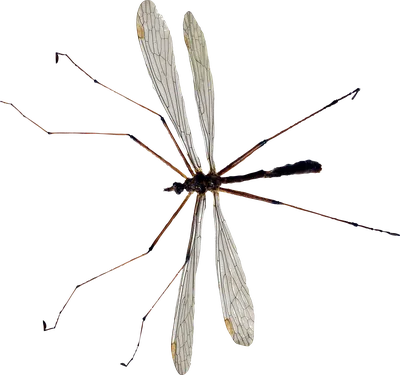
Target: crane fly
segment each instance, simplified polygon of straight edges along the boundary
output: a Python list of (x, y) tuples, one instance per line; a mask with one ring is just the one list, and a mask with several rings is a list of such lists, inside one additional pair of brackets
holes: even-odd
[[(132, 357), (126, 365), (132, 361), (139, 346), (145, 319), (174, 280), (181, 272), (181, 276), (172, 333), (171, 350), (174, 364), (179, 374), (185, 374), (189, 369), (191, 361), (194, 329), (195, 277), (200, 253), (202, 221), (206, 203), (205, 192), (211, 192), (213, 196), (214, 216), (216, 236), (216, 269), (224, 323), (234, 342), (240, 345), (249, 346), (254, 340), (254, 313), (253, 304), (246, 282), (246, 278), (232, 237), (221, 209), (219, 192), (227, 193), (276, 205), (282, 205), (354, 226), (398, 236), (400, 234), (370, 227), (330, 216), (282, 202), (241, 191), (226, 188), (222, 185), (262, 178), (271, 178), (296, 174), (320, 173), (321, 167), (320, 163), (310, 160), (305, 160), (275, 168), (269, 171), (262, 170), (244, 175), (223, 176), (228, 172), (267, 143), (297, 125), (348, 97), (354, 98), (360, 89), (354, 90), (271, 137), (260, 142), (218, 172), (213, 158), (214, 142), (214, 94), (213, 83), (204, 34), (191, 12), (187, 12), (184, 18), (184, 41), (188, 50), (193, 77), (195, 94), (210, 172), (204, 175), (200, 161), (195, 151), (176, 68), (170, 32), (165, 22), (152, 1), (146, 0), (140, 5), (137, 15), (137, 32), (139, 42), (148, 71), (154, 87), (183, 145), (184, 152), (179, 147), (162, 116), (139, 103), (135, 103), (159, 116), (174, 142), (189, 172), (189, 177), (132, 135), (125, 133), (49, 132), (26, 116), (13, 104), (1, 101), (5, 104), (9, 104), (35, 125), (48, 134), (99, 134), (119, 136), (127, 136), (151, 153), (181, 176), (184, 182), (176, 182), (163, 190), (179, 194), (186, 192), (186, 197), (150, 247), (148, 251), (132, 259), (77, 286), (73, 291), (62, 308), (53, 327), (49, 327), (43, 322), (44, 330), (55, 329), (63, 311), (78, 288), (97, 278), (149, 253), (191, 196), (196, 194), (196, 199), (188, 247), (183, 265), (144, 317), (141, 325), (139, 341)], [(66, 54), (56, 53), (56, 63), (60, 56), (64, 56), (79, 69), (96, 83), (110, 90), (83, 70)], [(130, 99), (112, 90), (126, 99)]]

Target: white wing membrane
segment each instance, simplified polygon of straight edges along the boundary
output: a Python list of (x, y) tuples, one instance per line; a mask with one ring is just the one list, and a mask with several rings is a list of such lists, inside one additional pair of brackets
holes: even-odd
[[(184, 145), (190, 161), (196, 171), (201, 171), (200, 161), (194, 149), (175, 63), (172, 42), (169, 29), (162, 17), (157, 11), (153, 2), (146, 0), (140, 5), (137, 15), (137, 31), (139, 41), (147, 68), (155, 89), (176, 130)], [(216, 261), (218, 282), (224, 319), (229, 333), (237, 344), (248, 346), (252, 343), (254, 335), (254, 313), (252, 301), (246, 284), (246, 280), (234, 242), (221, 211), (218, 192), (214, 192), (214, 214), (216, 233)], [(175, 313), (171, 344), (172, 357), (177, 371), (182, 375), (189, 370), (192, 355), (194, 320), (195, 292), (195, 279), (200, 253), (202, 220), (205, 207), (205, 194), (198, 194), (195, 207), (186, 261), (182, 273)], [(206, 150), (211, 172), (216, 172), (213, 158), (214, 128), (214, 91), (205, 39), (202, 31), (192, 14), (187, 12), (184, 19), (184, 36), (189, 55), (193, 76), (195, 93)]]
[(252, 343), (254, 336), (254, 313), (252, 301), (246, 283), (246, 278), (231, 234), (221, 211), (218, 192), (214, 192), (214, 214), (216, 234), (216, 262), (218, 282), (223, 313), (226, 326), (235, 343), (246, 346), (248, 346)]
[(212, 75), (210, 69), (206, 43), (203, 32), (191, 12), (187, 12), (184, 18), (184, 38), (189, 54), (193, 76), (195, 95), (199, 113), (200, 121), (205, 143), (207, 158), (212, 172), (215, 172), (215, 166), (213, 158), (214, 128), (214, 92)]
[(147, 68), (155, 89), (177, 132), (183, 143), (190, 161), (196, 171), (201, 171), (201, 166), (200, 161), (194, 149), (191, 133), (186, 114), (184, 102), (180, 86), (179, 79), (175, 64), (175, 60), (172, 41), (168, 27), (162, 17), (157, 11), (154, 3), (148, 0), (146, 0), (139, 7), (136, 20), (138, 37), (141, 48)]
[(174, 324), (172, 333), (171, 346), (172, 356), (177, 372), (182, 375), (186, 373), (190, 366), (192, 353), (194, 321), (195, 289), (195, 277), (200, 253), (202, 220), (206, 202), (205, 198), (205, 194), (199, 194), (197, 197), (189, 242), (187, 256), (189, 259), (183, 269), (175, 313)]

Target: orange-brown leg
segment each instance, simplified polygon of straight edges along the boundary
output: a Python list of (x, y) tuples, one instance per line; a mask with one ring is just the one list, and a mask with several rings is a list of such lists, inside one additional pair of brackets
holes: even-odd
[[(157, 296), (152, 303), (144, 313), (140, 322), (137, 328), (137, 337), (135, 347), (129, 359), (125, 361), (122, 361), (118, 364), (123, 368), (129, 368), (132, 364), (136, 357), (136, 355), (142, 343), (143, 338), (143, 334), (146, 328), (147, 324), (147, 320), (151, 315), (155, 309), (161, 302), (161, 301), (168, 293), (175, 283), (175, 281), (179, 278), (186, 263), (182, 262), (176, 271), (160, 291)], [(195, 212), (197, 208), (199, 198), (197, 195), (194, 200), (193, 205), (191, 217), (191, 221), (188, 228), (191, 228)]]
[[(193, 176), (196, 173), (189, 158), (182, 148), (170, 123), (165, 117), (161, 118), (158, 110), (123, 92), (114, 88), (110, 85), (100, 80), (88, 71), (71, 56), (62, 51), (55, 51), (52, 56), (59, 62), (63, 60), (69, 61), (77, 71), (81, 73), (87, 80), (92, 82), (98, 87), (107, 91), (112, 95), (126, 101), (128, 105), (132, 104), (141, 110), (149, 114), (162, 120), (162, 124), (168, 136), (175, 148), (177, 153), (185, 168), (186, 172), (176, 166), (171, 166), (172, 162), (167, 163), (167, 159), (160, 161), (160, 154), (155, 157), (156, 153), (148, 151), (151, 155), (183, 178), (187, 178), (187, 175)], [(0, 104), (4, 106), (10, 107), (23, 119), (27, 122), (34, 128), (38, 129), (41, 133), (50, 137), (71, 136), (95, 136), (103, 138), (128, 138), (130, 135), (127, 130), (91, 129), (80, 129), (64, 130), (60, 129), (54, 130), (49, 129), (42, 125), (39, 121), (34, 119), (26, 113), (14, 103), (5, 98), (0, 98)], [(140, 145), (135, 142), (138, 146), (142, 148), (143, 140)]]
[(4, 98), (0, 99), (0, 103), (4, 106), (12, 108), (20, 117), (43, 134), (47, 135), (50, 137), (65, 137), (69, 136), (80, 137), (120, 138), (128, 138), (134, 142), (139, 147), (150, 155), (154, 159), (174, 172), (178, 176), (184, 179), (188, 177), (187, 173), (174, 163), (166, 158), (160, 153), (147, 144), (144, 140), (126, 130), (92, 129), (52, 130), (47, 128), (25, 112), (14, 103), (7, 99)]
[(62, 51), (55, 51), (53, 55), (58, 61), (65, 60), (70, 61), (75, 68), (77, 70), (85, 76), (87, 80), (93, 82), (98, 87), (102, 88), (107, 91), (112, 95), (119, 97), (119, 98), (128, 102), (128, 104), (133, 104), (138, 108), (160, 119), (165, 130), (185, 168), (189, 175), (194, 175), (195, 171), (189, 158), (182, 148), (170, 123), (163, 115), (162, 119), (158, 110), (147, 105), (132, 97), (127, 95), (121, 91), (113, 88), (108, 84), (100, 80), (88, 71), (73, 58), (73, 57)]
[(84, 288), (91, 284), (93, 284), (98, 280), (105, 279), (110, 274), (120, 270), (128, 265), (133, 264), (150, 256), (153, 248), (157, 247), (163, 238), (171, 228), (172, 226), (178, 219), (183, 210), (189, 203), (195, 194), (191, 193), (192, 194), (186, 194), (179, 202), (177, 207), (171, 214), (158, 233), (154, 237), (149, 247), (140, 253), (127, 258), (119, 263), (115, 264), (108, 269), (98, 273), (81, 282), (73, 288), (72, 288), (61, 307), (57, 311), (56, 316), (51, 324), (45, 323), (41, 326), (42, 333), (47, 334), (53, 331), (58, 327), (65, 312), (80, 289)]
[(263, 149), (267, 144), (277, 140), (284, 135), (289, 133), (320, 115), (326, 111), (349, 99), (353, 99), (360, 94), (362, 89), (358, 86), (338, 98), (332, 102), (307, 113), (296, 120), (267, 137), (262, 138), (229, 162), (218, 171), (218, 175), (222, 176), (226, 174), (231, 173), (238, 168), (259, 151)]
[(284, 200), (278, 200), (263, 194), (248, 191), (238, 188), (232, 188), (227, 186), (223, 186), (218, 190), (223, 194), (235, 198), (245, 199), (253, 202), (262, 203), (270, 206), (284, 208), (301, 213), (301, 214), (313, 216), (329, 221), (335, 224), (341, 224), (352, 228), (383, 235), (393, 239), (400, 239), (400, 233), (389, 233), (380, 228), (354, 221), (338, 216), (333, 215), (313, 208), (308, 208), (296, 203), (291, 202)]

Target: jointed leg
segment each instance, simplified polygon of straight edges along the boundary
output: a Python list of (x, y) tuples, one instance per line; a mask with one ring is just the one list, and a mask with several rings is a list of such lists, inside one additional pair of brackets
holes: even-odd
[(158, 118), (160, 114), (158, 110), (148, 105), (143, 103), (139, 100), (120, 91), (111, 87), (111, 85), (100, 80), (91, 73), (89, 72), (72, 57), (63, 51), (56, 50), (53, 54), (54, 59), (59, 63), (63, 59), (70, 61), (76, 70), (84, 75), (88, 81), (90, 81), (98, 87), (103, 89), (107, 91), (112, 95), (116, 96), (121, 99), (126, 101), (129, 104), (134, 104), (138, 108), (143, 111), (148, 113), (153, 116)]
[(156, 235), (154, 237), (149, 247), (140, 253), (127, 258), (119, 263), (115, 264), (108, 269), (98, 273), (81, 282), (73, 288), (72, 288), (61, 307), (57, 311), (56, 316), (51, 324), (46, 323), (41, 327), (41, 331), (45, 334), (55, 330), (58, 327), (65, 312), (80, 289), (86, 287), (90, 284), (94, 284), (98, 280), (105, 279), (110, 274), (121, 270), (121, 268), (137, 262), (146, 258), (151, 255), (153, 249), (158, 246), (165, 235), (171, 228), (172, 226), (178, 219), (183, 210), (194, 196), (194, 194), (187, 194), (179, 201), (178, 205)]
[[(59, 62), (62, 60), (70, 61), (78, 72), (82, 73), (88, 80), (92, 82), (98, 87), (103, 89), (125, 101), (129, 104), (133, 104), (138, 108), (158, 118), (161, 122), (169, 138), (177, 151), (178, 155), (186, 169), (186, 173), (176, 166), (169, 168), (182, 177), (185, 178), (189, 175), (193, 176), (195, 172), (190, 160), (182, 148), (167, 118), (163, 115), (155, 108), (143, 103), (135, 98), (126, 94), (119, 90), (115, 89), (105, 82), (100, 80), (80, 65), (73, 57), (62, 51), (54, 51), (53, 57)], [(127, 130), (82, 129), (64, 130), (51, 130), (42, 125), (39, 121), (34, 119), (26, 113), (14, 103), (4, 98), (0, 98), (0, 103), (5, 106), (10, 107), (18, 113), (22, 119), (26, 121), (43, 134), (54, 137), (57, 136), (97, 136), (103, 138), (109, 137), (116, 138), (126, 138), (130, 136)], [(161, 156), (149, 152), (154, 157), (163, 164), (168, 167), (172, 162), (168, 163), (166, 160), (160, 161)], [(142, 147), (143, 141), (139, 147)]]
[(182, 163), (185, 167), (186, 172), (191, 176), (194, 176), (196, 173), (190, 160), (188, 156), (183, 150), (182, 146), (181, 146), (177, 137), (171, 125), (168, 120), (165, 116), (160, 116), (160, 120), (163, 127), (168, 136), (168, 137), (174, 146), (177, 153)]
[(152, 244), (157, 247), (159, 243), (160, 243), (163, 238), (171, 228), (173, 223), (174, 225), (175, 221), (177, 221), (179, 216), (182, 212), (184, 208), (188, 205), (191, 200), (195, 195), (195, 193), (187, 193), (179, 202), (177, 207), (176, 208), (171, 214), (169, 218), (166, 223), (162, 226), (160, 230), (153, 239)]
[(37, 120), (30, 116), (26, 113), (14, 103), (7, 99), (3, 98), (0, 102), (3, 105), (7, 107), (11, 107), (20, 117), (42, 133), (50, 137), (56, 137), (77, 136), (86, 137), (88, 136), (104, 138), (129, 138), (139, 147), (149, 154), (154, 159), (171, 170), (177, 175), (186, 180), (188, 174), (174, 163), (166, 158), (156, 150), (151, 147), (142, 139), (135, 135), (130, 133), (126, 130), (89, 129), (55, 130), (48, 129)]
[(84, 129), (60, 130), (52, 130), (46, 127), (25, 112), (14, 103), (12, 101), (5, 98), (0, 98), (0, 104), (6, 107), (9, 107), (18, 114), (21, 118), (43, 134), (52, 137), (60, 137), (71, 136), (86, 137), (95, 136), (102, 138), (128, 138), (128, 131), (126, 130)]
[(142, 149), (146, 152), (153, 158), (172, 171), (178, 176), (183, 177), (181, 178), (185, 179), (188, 177), (187, 173), (170, 160), (166, 158), (156, 150), (148, 145), (144, 140), (140, 138), (133, 134), (129, 134), (129, 139), (130, 139), (137, 144), (135, 145), (139, 147)]
[[(142, 343), (143, 335), (147, 325), (147, 320), (151, 315), (155, 309), (161, 302), (161, 301), (168, 293), (175, 283), (175, 282), (180, 276), (186, 263), (182, 262), (182, 263), (175, 272), (158, 294), (157, 298), (154, 299), (154, 301), (144, 313), (140, 322), (137, 328), (137, 338), (135, 348), (132, 353), (130, 359), (122, 361), (118, 364), (123, 368), (127, 368), (131, 366), (136, 357), (136, 355), (139, 350)], [(198, 202), (198, 196), (194, 199), (191, 218), (193, 221), (194, 214), (196, 210)], [(191, 222), (188, 227), (191, 228)]]
[(224, 166), (217, 172), (220, 176), (231, 173), (238, 168), (259, 151), (263, 149), (268, 144), (289, 133), (320, 115), (330, 109), (334, 107), (348, 99), (354, 100), (361, 92), (361, 88), (358, 86), (344, 94), (332, 102), (307, 113), (296, 120), (267, 137), (262, 138)]
[(135, 347), (129, 359), (118, 363), (123, 368), (129, 368), (132, 364), (136, 358), (137, 353), (139, 350), (142, 343), (144, 331), (146, 330), (147, 324), (148, 319), (156, 308), (161, 302), (162, 299), (167, 295), (169, 291), (173, 286), (181, 274), (185, 263), (182, 263), (178, 268), (171, 278), (167, 282), (164, 287), (160, 291), (154, 301), (148, 309), (144, 313), (140, 322), (137, 327), (137, 337)]
[(253, 202), (262, 203), (270, 206), (284, 208), (301, 213), (301, 214), (313, 216), (329, 221), (335, 224), (341, 224), (356, 229), (360, 229), (366, 232), (370, 232), (383, 235), (393, 239), (400, 239), (400, 233), (389, 233), (379, 228), (374, 228), (369, 225), (350, 220), (339, 216), (332, 215), (314, 208), (308, 208), (296, 203), (291, 202), (284, 200), (277, 200), (264, 194), (249, 192), (242, 189), (224, 186), (219, 189), (220, 193), (236, 198), (245, 199)]
[(112, 95), (116, 96), (128, 102), (128, 104), (133, 104), (138, 108), (158, 118), (161, 122), (168, 136), (175, 148), (188, 174), (193, 176), (195, 173), (194, 169), (190, 160), (182, 148), (167, 118), (156, 109), (149, 106), (132, 97), (127, 95), (121, 91), (115, 89), (108, 84), (100, 80), (81, 66), (73, 57), (62, 51), (55, 51), (53, 55), (57, 61), (61, 61), (63, 59), (70, 61), (78, 72), (82, 73), (87, 79), (89, 81), (93, 82), (96, 86), (108, 91)]

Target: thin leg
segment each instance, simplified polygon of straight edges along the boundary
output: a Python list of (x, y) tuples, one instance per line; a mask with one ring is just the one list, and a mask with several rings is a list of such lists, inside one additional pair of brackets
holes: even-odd
[(13, 102), (5, 98), (0, 98), (0, 104), (5, 107), (9, 107), (18, 114), (21, 118), (43, 134), (52, 137), (64, 137), (69, 136), (90, 137), (111, 138), (128, 138), (128, 131), (126, 130), (84, 129), (60, 130), (52, 130), (46, 127), (39, 122), (39, 120), (35, 120), (32, 116), (30, 116), (20, 108)]
[(177, 175), (185, 179), (187, 178), (187, 173), (170, 160), (166, 158), (156, 150), (151, 147), (142, 139), (126, 130), (115, 130), (93, 129), (83, 130), (85, 129), (67, 130), (51, 130), (47, 128), (38, 121), (26, 113), (14, 103), (7, 99), (3, 98), (0, 102), (3, 105), (7, 107), (11, 107), (20, 117), (26, 121), (33, 127), (39, 130), (43, 134), (47, 135), (50, 137), (67, 137), (65, 136), (95, 137), (106, 138), (110, 137), (115, 138), (129, 138), (139, 147), (149, 154), (154, 159), (171, 170)]
[(224, 187), (220, 187), (219, 191), (223, 194), (236, 198), (245, 199), (254, 202), (262, 203), (273, 207), (286, 208), (290, 210), (298, 212), (302, 214), (321, 218), (335, 224), (341, 224), (352, 228), (383, 235), (393, 239), (400, 239), (400, 233), (389, 233), (377, 227), (375, 228), (369, 225), (346, 219), (342, 217), (329, 214), (314, 208), (308, 208), (296, 203), (291, 202), (284, 200), (277, 200), (264, 194), (250, 192), (237, 188), (234, 189), (225, 185)]
[(108, 91), (112, 95), (116, 96), (128, 102), (128, 104), (133, 104), (138, 108), (158, 118), (161, 122), (168, 136), (175, 148), (181, 161), (189, 175), (194, 176), (196, 172), (195, 171), (190, 160), (182, 148), (171, 125), (165, 115), (161, 114), (158, 110), (147, 105), (132, 97), (127, 95), (121, 91), (115, 89), (108, 84), (100, 80), (89, 72), (72, 57), (63, 51), (55, 51), (53, 55), (56, 60), (59, 61), (63, 59), (70, 61), (77, 71), (83, 74), (87, 79), (89, 81), (93, 82), (96, 86)]
[(147, 325), (147, 321), (155, 309), (161, 302), (161, 301), (167, 294), (181, 274), (184, 267), (185, 267), (185, 262), (178, 267), (178, 268), (172, 277), (168, 280), (163, 289), (160, 290), (157, 297), (148, 309), (144, 313), (140, 322), (137, 327), (137, 337), (135, 347), (131, 355), (131, 358), (127, 360), (119, 362), (119, 365), (123, 368), (129, 368), (135, 360), (138, 352), (142, 344), (144, 331), (146, 330)]
[[(123, 368), (129, 368), (135, 360), (138, 352), (142, 343), (144, 331), (146, 331), (147, 321), (157, 306), (161, 303), (162, 299), (166, 296), (181, 274), (186, 264), (187, 257), (178, 268), (171, 278), (167, 282), (164, 287), (160, 291), (154, 301), (144, 313), (137, 328), (137, 337), (135, 347), (129, 359), (118, 363)], [(189, 228), (191, 228), (192, 224), (193, 217), (197, 207), (198, 201), (198, 196), (196, 196), (194, 200)]]
[(332, 102), (307, 113), (296, 120), (267, 137), (262, 138), (224, 166), (218, 171), (218, 175), (221, 176), (232, 172), (238, 168), (259, 151), (263, 149), (268, 144), (289, 133), (308, 122), (317, 117), (328, 110), (333, 108), (348, 99), (354, 100), (360, 93), (362, 89), (358, 86), (344, 94)]
[[(181, 170), (179, 172), (176, 166), (169, 168), (182, 177), (185, 175), (195, 176), (195, 171), (190, 160), (182, 148), (171, 125), (164, 115), (161, 115), (158, 110), (145, 104), (134, 98), (112, 87), (99, 79), (85, 69), (72, 57), (62, 51), (55, 51), (53, 55), (55, 59), (59, 62), (63, 59), (70, 61), (76, 69), (97, 86), (107, 91), (111, 94), (118, 97), (123, 100), (127, 101), (128, 104), (133, 104), (138, 108), (160, 119), (161, 122), (168, 136), (175, 148), (186, 170), (186, 173)], [(29, 123), (32, 127), (37, 129), (43, 134), (51, 137), (60, 136), (97, 136), (101, 138), (127, 138), (129, 135), (127, 130), (114, 130), (94, 129), (52, 130), (47, 128), (38, 121), (34, 119), (26, 113), (14, 103), (5, 98), (0, 98), (1, 105), (12, 108), (23, 119)], [(160, 156), (153, 153), (153, 157), (168, 167), (173, 162), (167, 163), (166, 160), (160, 161)]]
[(172, 171), (178, 176), (182, 177), (184, 180), (188, 177), (187, 173), (170, 160), (169, 160), (159, 153), (158, 151), (151, 147), (142, 139), (133, 134), (130, 134), (129, 137), (135, 144), (149, 154), (152, 158), (156, 160), (160, 163), (165, 166)]
[(63, 51), (56, 50), (53, 54), (54, 59), (58, 62), (61, 62), (62, 59), (70, 61), (76, 70), (84, 75), (88, 81), (90, 81), (98, 87), (103, 89), (107, 91), (112, 95), (116, 96), (121, 99), (126, 101), (129, 104), (134, 104), (138, 108), (143, 111), (148, 113), (153, 116), (158, 118), (160, 114), (158, 110), (148, 105), (143, 103), (139, 100), (120, 91), (111, 87), (111, 85), (100, 80), (91, 73), (89, 72), (72, 57)]
[(121, 268), (133, 264), (150, 256), (154, 248), (158, 246), (163, 238), (173, 225), (178, 219), (183, 210), (194, 196), (193, 192), (184, 196), (179, 202), (177, 207), (171, 214), (158, 233), (154, 237), (149, 247), (140, 253), (127, 258), (119, 263), (115, 264), (108, 269), (98, 273), (81, 282), (73, 288), (72, 288), (61, 307), (57, 311), (56, 316), (51, 324), (45, 323), (41, 326), (41, 330), (45, 335), (53, 331), (58, 327), (65, 312), (80, 289), (86, 287), (90, 284), (94, 284), (98, 280), (105, 279), (110, 274), (121, 270)]
[(166, 223), (162, 226), (160, 230), (153, 239), (152, 244), (156, 246), (160, 243), (163, 238), (171, 228), (173, 223), (174, 225), (175, 221), (177, 221), (184, 208), (188, 205), (191, 200), (196, 194), (194, 193), (188, 193), (179, 201), (178, 205), (174, 211), (173, 210), (169, 218)]
[(162, 125), (170, 140), (174, 146), (177, 153), (181, 161), (184, 166), (186, 171), (190, 176), (194, 176), (196, 173), (191, 162), (190, 163), (190, 159), (187, 154), (183, 150), (182, 146), (181, 146), (177, 137), (171, 125), (168, 120), (165, 116), (160, 116), (160, 120)]

